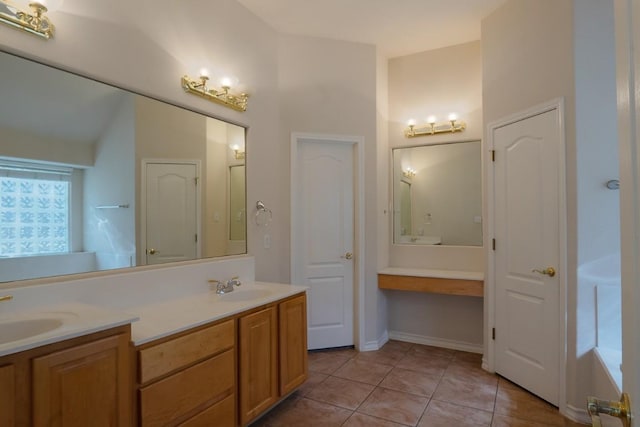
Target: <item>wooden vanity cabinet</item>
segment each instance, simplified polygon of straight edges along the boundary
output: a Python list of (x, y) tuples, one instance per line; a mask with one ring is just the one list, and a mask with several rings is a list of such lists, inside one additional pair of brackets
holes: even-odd
[(130, 325), (108, 330), (5, 356), (0, 359), (0, 425), (5, 426), (105, 426), (131, 426)]
[(304, 382), (307, 377), (306, 294), (298, 295), (239, 318), (239, 353), (240, 424), (244, 426), (255, 419)]
[(198, 426), (209, 426), (232, 427), (236, 426), (236, 366), (235, 340), (236, 336), (235, 319), (229, 319), (148, 344), (139, 347), (137, 353), (138, 375), (137, 400), (138, 424), (142, 426), (177, 425), (193, 427)]
[(279, 306), (279, 380), (280, 396), (285, 396), (294, 390), (306, 381), (308, 373), (307, 340), (307, 332), (306, 295), (304, 294), (282, 302)]
[(240, 361), (239, 365), (240, 391), (240, 419), (241, 425), (245, 425), (274, 404), (278, 398), (278, 339), (277, 306), (271, 306), (254, 313), (243, 316), (239, 320), (239, 349)]

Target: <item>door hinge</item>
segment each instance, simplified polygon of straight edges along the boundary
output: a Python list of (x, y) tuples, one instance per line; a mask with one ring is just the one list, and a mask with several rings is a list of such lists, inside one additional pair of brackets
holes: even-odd
[(495, 162), (495, 150), (491, 150), (491, 156), (492, 162)]
[(195, 242), (198, 242), (198, 236), (199, 235), (195, 234)]
[(492, 340), (495, 340), (495, 336), (496, 336), (495, 332), (495, 328), (492, 328)]
[(199, 181), (199, 177), (195, 177), (194, 180), (196, 186), (198, 185)]
[(496, 239), (494, 239), (496, 238), (492, 239), (492, 248), (495, 252), (496, 248)]

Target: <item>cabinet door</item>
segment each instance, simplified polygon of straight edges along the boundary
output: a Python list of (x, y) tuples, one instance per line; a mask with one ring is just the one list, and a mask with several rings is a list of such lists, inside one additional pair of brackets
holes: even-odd
[(240, 423), (244, 425), (275, 403), (278, 397), (277, 358), (277, 312), (276, 307), (271, 307), (261, 311), (241, 317), (239, 321), (239, 351), (240, 359), (239, 374), (240, 380), (239, 388), (240, 394)]
[(302, 295), (284, 302), (279, 305), (279, 340), (280, 362), (280, 395), (283, 396), (289, 393), (304, 382), (307, 377), (307, 347), (306, 304), (306, 295)]
[(63, 426), (67, 427), (106, 426), (125, 426), (130, 424), (130, 392), (128, 335), (119, 334), (86, 344), (53, 353), (33, 359), (33, 426)]
[(16, 425), (16, 393), (15, 368), (13, 364), (0, 367), (0, 425), (10, 427)]

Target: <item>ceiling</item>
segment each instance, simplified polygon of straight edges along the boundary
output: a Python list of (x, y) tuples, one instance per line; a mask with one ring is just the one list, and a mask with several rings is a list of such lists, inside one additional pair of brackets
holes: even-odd
[(507, 0), (236, 0), (280, 33), (321, 37), (376, 45), (380, 53), (388, 58), (411, 54), (467, 42), (480, 39), (480, 21)]

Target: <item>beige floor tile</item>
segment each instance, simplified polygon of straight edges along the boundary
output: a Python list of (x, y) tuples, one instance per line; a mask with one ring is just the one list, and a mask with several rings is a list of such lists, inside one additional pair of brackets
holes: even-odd
[(493, 415), (491, 411), (485, 411), (434, 400), (431, 400), (417, 427), (449, 427), (453, 426), (460, 427), (490, 427)]
[(467, 380), (465, 381), (476, 382), (494, 386), (497, 384), (500, 377), (498, 375), (490, 373), (482, 369), (480, 365), (464, 361), (454, 360), (449, 365), (444, 373), (444, 377), (452, 377)]
[(405, 352), (394, 350), (386, 350), (382, 350), (363, 352), (360, 353), (354, 358), (360, 361), (377, 363), (381, 364), (394, 366), (405, 356)]
[(334, 376), (361, 382), (373, 385), (378, 385), (392, 368), (392, 366), (359, 361), (358, 359), (353, 359), (344, 364), (341, 368), (334, 372)]
[(470, 382), (466, 380), (453, 377), (443, 377), (432, 397), (437, 400), (488, 411), (493, 411), (495, 402), (497, 385), (492, 385), (476, 382)]
[(405, 352), (409, 350), (410, 348), (414, 346), (414, 344), (406, 342), (391, 340), (388, 341), (388, 342), (384, 344), (381, 350), (389, 350)]
[(425, 356), (430, 357), (436, 357), (445, 358), (451, 360), (454, 356), (456, 352), (455, 350), (419, 344), (415, 344), (408, 352), (408, 354), (413, 354)]
[(495, 413), (497, 414), (534, 422), (538, 422), (555, 426), (564, 426), (565, 419), (560, 413), (557, 408), (537, 397), (525, 390), (501, 378), (499, 383), (495, 407)]
[(379, 418), (374, 417), (356, 412), (353, 413), (353, 414), (342, 427), (401, 427), (405, 425), (399, 424)]
[(275, 408), (268, 414), (260, 420), (252, 425), (252, 427), (339, 427), (351, 416), (352, 411), (332, 405), (304, 398), (299, 398), (290, 402), (284, 402)]
[(381, 387), (414, 394), (421, 395), (427, 397), (431, 397), (437, 386), (441, 377), (399, 368), (393, 368), (379, 385)]
[(428, 402), (428, 398), (388, 389), (378, 387), (374, 391), (357, 410), (358, 412), (398, 423), (415, 426), (419, 420)]
[(420, 354), (410, 353), (407, 353), (395, 366), (399, 368), (420, 372), (434, 376), (441, 376), (449, 365), (451, 359), (440, 357), (431, 357)]
[(329, 375), (333, 373), (346, 363), (351, 359), (349, 356), (342, 355), (331, 352), (311, 352), (308, 356), (308, 369), (312, 372), (317, 372)]
[(321, 383), (328, 378), (328, 375), (317, 372), (309, 371), (307, 380), (294, 392), (300, 396), (304, 396), (310, 392), (316, 386)]
[(348, 409), (355, 410), (371, 393), (376, 386), (371, 385), (335, 377), (329, 377), (305, 396), (308, 398), (339, 406)]

